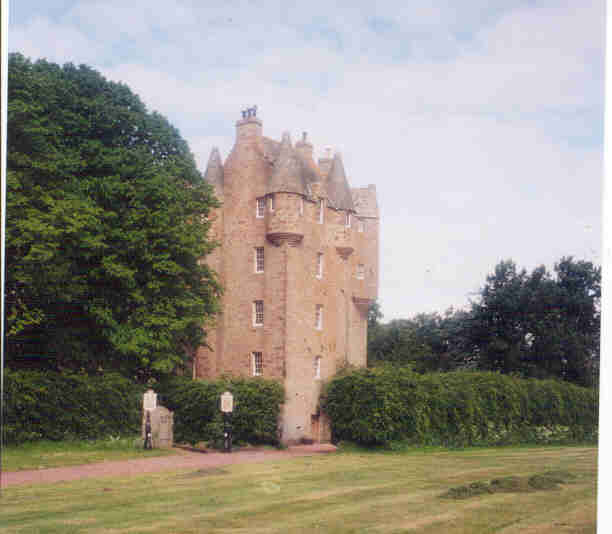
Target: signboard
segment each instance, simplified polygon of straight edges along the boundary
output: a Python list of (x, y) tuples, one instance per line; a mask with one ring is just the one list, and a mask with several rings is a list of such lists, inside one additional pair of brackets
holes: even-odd
[(225, 413), (231, 413), (233, 410), (233, 396), (231, 392), (227, 391), (221, 395), (221, 411)]
[(151, 411), (156, 409), (157, 405), (157, 395), (151, 388), (144, 393), (143, 398), (143, 409), (146, 411)]

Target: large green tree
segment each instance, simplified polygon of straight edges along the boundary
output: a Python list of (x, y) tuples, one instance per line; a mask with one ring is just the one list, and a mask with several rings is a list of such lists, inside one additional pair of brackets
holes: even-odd
[(552, 275), (542, 266), (529, 273), (525, 270), (517, 270), (515, 263), (509, 260), (500, 262), (488, 277), (478, 301), (472, 307), (471, 320), (468, 326), (470, 340), (480, 368), (537, 377), (556, 377), (583, 385), (591, 385), (597, 374), (599, 359), (601, 269), (590, 262), (575, 260), (571, 257), (563, 257), (555, 266)]
[(395, 319), (386, 324), (376, 323), (372, 329), (369, 324), (368, 337), (368, 364), (373, 365), (386, 362), (402, 365), (411, 365), (417, 372), (442, 371), (474, 366), (469, 355), (468, 341), (465, 336), (467, 323), (469, 324), (470, 314), (462, 310), (449, 309), (444, 314), (434, 313), (421, 313), (410, 319)]
[(211, 189), (203, 180), (185, 141), (162, 115), (148, 112), (141, 101), (126, 85), (110, 82), (88, 66), (58, 65), (43, 60), (32, 62), (18, 53), (9, 56), (7, 258), (8, 364), (12, 367), (34, 362), (43, 367), (67, 367), (94, 370), (113, 368), (142, 379), (155, 374), (171, 372), (189, 361), (190, 351), (205, 340), (204, 322), (216, 312), (219, 289), (214, 273), (201, 260), (215, 245), (207, 238), (209, 210), (217, 204)]
[(371, 315), (368, 336), (368, 361), (370, 365), (387, 362), (405, 365), (410, 363), (417, 372), (442, 371), (465, 368), (476, 368), (529, 377), (558, 378), (589, 387), (596, 381), (599, 365), (601, 269), (590, 262), (575, 260), (571, 257), (565, 257), (555, 264), (552, 274), (542, 265), (529, 273), (510, 260), (501, 261), (487, 278), (478, 298), (468, 310), (449, 310), (443, 314), (433, 313), (419, 314), (410, 319), (398, 319), (382, 325), (378, 321), (379, 315)]

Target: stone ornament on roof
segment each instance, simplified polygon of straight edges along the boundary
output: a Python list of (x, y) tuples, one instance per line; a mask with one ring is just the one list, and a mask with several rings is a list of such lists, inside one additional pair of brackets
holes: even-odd
[(241, 111), (243, 120), (244, 119), (254, 117), (256, 117), (257, 109), (257, 105), (254, 105), (254, 106), (250, 108), (246, 108), (246, 109)]

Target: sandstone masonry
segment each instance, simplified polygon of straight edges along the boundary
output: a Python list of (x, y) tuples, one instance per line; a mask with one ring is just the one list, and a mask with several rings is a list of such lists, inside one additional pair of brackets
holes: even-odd
[(284, 381), (287, 396), (282, 415), (282, 440), (289, 444), (306, 438), (317, 442), (330, 440), (329, 426), (318, 405), (321, 384), (345, 364), (366, 366), (367, 310), (378, 291), (379, 219), (375, 186), (350, 189), (340, 155), (327, 155), (314, 163), (312, 146), (305, 135), (293, 146), (287, 132), (279, 143), (262, 135), (262, 121), (249, 109), (238, 122), (235, 144), (224, 165), (216, 148), (212, 150), (205, 176), (223, 205), (212, 214), (212, 237), (222, 244), (205, 260), (217, 273), (225, 290), (216, 328), (209, 330), (207, 341), (211, 348), (201, 347), (197, 350), (194, 368), (195, 378), (214, 378), (223, 373), (245, 376), (259, 375)]

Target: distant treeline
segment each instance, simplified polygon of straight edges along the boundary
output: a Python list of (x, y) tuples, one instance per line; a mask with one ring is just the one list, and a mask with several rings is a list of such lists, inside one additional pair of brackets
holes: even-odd
[(368, 364), (374, 366), (382, 363), (409, 364), (419, 373), (465, 369), (489, 370), (523, 377), (556, 378), (584, 386), (596, 386), (599, 368), (601, 269), (590, 262), (564, 257), (554, 267), (554, 273), (549, 273), (543, 265), (529, 273), (524, 269), (519, 271), (515, 263), (509, 260), (500, 262), (489, 276), (477, 299), (468, 310), (449, 310), (445, 313), (418, 314), (415, 318), (394, 320), (384, 324), (380, 323), (381, 315), (377, 304), (370, 309), (368, 340)]

